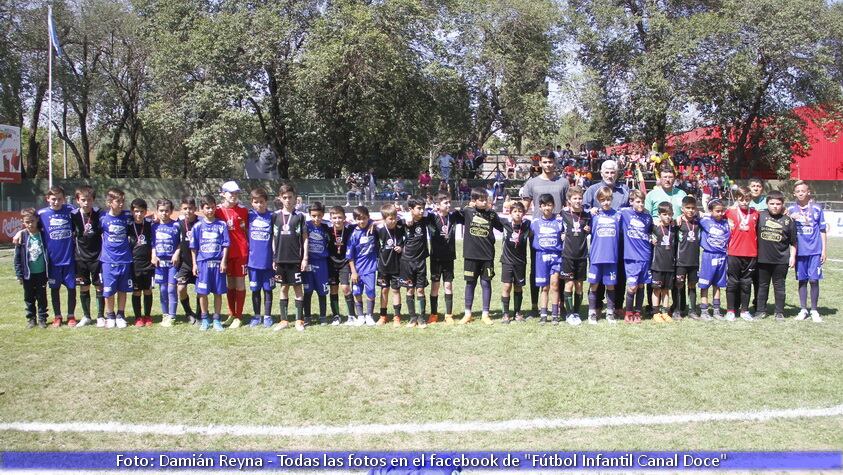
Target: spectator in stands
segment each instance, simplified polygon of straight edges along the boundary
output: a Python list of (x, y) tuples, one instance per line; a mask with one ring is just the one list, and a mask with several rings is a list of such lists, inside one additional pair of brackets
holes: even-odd
[(458, 191), (460, 200), (465, 201), (470, 199), (471, 189), (466, 178), (460, 180), (458, 187)]
[(346, 184), (348, 188), (347, 196), (347, 200), (344, 206), (349, 207), (351, 201), (355, 199), (358, 201), (358, 206), (363, 206), (362, 197), (362, 193), (363, 181), (361, 176), (356, 173), (350, 173), (346, 179)]
[(442, 179), (446, 181), (450, 179), (451, 172), (454, 162), (453, 157), (444, 150), (439, 153), (438, 162)]
[(429, 193), (432, 179), (428, 171), (424, 169), (420, 174), (418, 178), (418, 194), (423, 196)]
[(531, 160), (530, 177), (537, 176), (542, 173), (542, 168), (540, 164), (541, 156), (540, 154), (533, 154), (530, 159)]
[(393, 187), (394, 199), (397, 201), (401, 201), (405, 199), (408, 195), (405, 191), (404, 180), (400, 179), (395, 179), (393, 182)]
[(505, 162), (506, 176), (509, 179), (515, 179), (516, 175), (517, 163), (515, 159), (512, 155), (508, 155)]
[(494, 185), (495, 191), (495, 196), (499, 197), (503, 196), (505, 189), (507, 180), (504, 174), (500, 170), (496, 170)]
[(373, 204), (377, 193), (376, 178), (373, 168), (370, 168), (368, 172), (364, 177), (365, 189), (365, 200)]
[(475, 171), (475, 179), (482, 172), (482, 168), (486, 158), (486, 153), (481, 151), (481, 152), (476, 154), (474, 160), (473, 167)]
[(443, 193), (449, 196), (450, 198), (451, 194), (451, 189), (449, 183), (443, 180), (440, 180), (438, 189), (438, 193)]

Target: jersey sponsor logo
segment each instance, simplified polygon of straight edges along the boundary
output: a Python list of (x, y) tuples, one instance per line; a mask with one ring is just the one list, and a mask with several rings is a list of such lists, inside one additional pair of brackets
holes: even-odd
[(50, 239), (55, 240), (69, 239), (71, 237), (72, 233), (70, 229), (59, 229), (57, 230), (50, 230), (49, 235)]
[(203, 230), (201, 236), (202, 240), (214, 240), (218, 238), (220, 233), (215, 230)]
[(161, 255), (171, 255), (174, 251), (174, 246), (170, 243), (159, 241), (157, 241), (155, 246), (156, 254)]
[(69, 226), (69, 221), (66, 217), (58, 215), (50, 216), (49, 225), (51, 227), (58, 227)]
[(614, 238), (617, 233), (614, 225), (610, 226), (598, 226), (596, 229), (596, 233), (597, 237), (602, 238)]
[(119, 243), (123, 242), (127, 240), (127, 229), (125, 225), (119, 224), (109, 224), (108, 229), (108, 242), (115, 243)]
[(490, 229), (490, 222), (486, 219), (476, 215), (473, 217), (469, 227), (469, 234), (473, 236), (481, 238), (485, 238), (489, 236)]
[(554, 236), (550, 236), (552, 237), (540, 237), (538, 240), (539, 246), (544, 247), (554, 247), (558, 245), (559, 239)]

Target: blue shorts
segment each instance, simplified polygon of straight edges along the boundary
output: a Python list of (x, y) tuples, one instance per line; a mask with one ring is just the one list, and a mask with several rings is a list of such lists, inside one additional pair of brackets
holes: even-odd
[(618, 267), (616, 263), (604, 263), (602, 264), (590, 264), (588, 271), (588, 280), (590, 284), (617, 285), (617, 271)]
[(535, 285), (538, 287), (544, 287), (550, 285), (551, 275), (560, 273), (562, 260), (561, 253), (537, 251), (534, 262), (535, 272)]
[(177, 282), (176, 274), (178, 273), (178, 267), (172, 265), (172, 262), (168, 260), (167, 261), (161, 260), (155, 270), (155, 282), (160, 285), (161, 284), (175, 285)]
[(69, 265), (57, 266), (53, 265), (48, 262), (48, 284), (51, 289), (56, 288), (60, 288), (62, 284), (69, 289), (74, 289), (76, 286), (76, 270), (75, 263), (67, 264)]
[(103, 284), (103, 297), (110, 297), (119, 292), (129, 293), (133, 291), (133, 273), (132, 264), (102, 263), (101, 276), (101, 280)]
[(352, 295), (357, 296), (362, 295), (364, 292), (370, 300), (375, 298), (375, 272), (370, 272), (365, 274), (358, 274), (358, 283), (352, 285)]
[(198, 274), (195, 286), (197, 295), (206, 295), (210, 294), (221, 295), (227, 293), (227, 278), (226, 274), (220, 272), (220, 261), (212, 260), (198, 261)]
[(720, 254), (710, 253), (704, 250), (702, 254), (701, 264), (699, 272), (698, 285), (699, 289), (706, 289), (712, 286), (718, 288), (722, 288), (726, 287), (727, 281), (727, 258), (726, 254)]
[(648, 261), (624, 260), (624, 264), (626, 276), (626, 282), (627, 288), (644, 284), (648, 284), (652, 282), (650, 272), (651, 263)]
[(820, 255), (809, 255), (805, 256), (796, 256), (796, 277), (798, 281), (815, 281), (823, 279), (822, 271), (822, 267), (820, 264)]
[(316, 260), (308, 263), (308, 269), (303, 274), (303, 286), (305, 292), (315, 292), (319, 295), (323, 296), (328, 294), (329, 288), (329, 277), (328, 264), (327, 260)]
[(248, 268), (249, 284), (251, 291), (254, 292), (258, 290), (270, 291), (274, 289), (276, 284), (275, 279), (275, 271), (272, 269), (258, 269)]

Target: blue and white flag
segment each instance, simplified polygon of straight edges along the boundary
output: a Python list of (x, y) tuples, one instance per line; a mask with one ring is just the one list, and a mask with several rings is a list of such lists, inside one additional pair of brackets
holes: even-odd
[(48, 15), (48, 27), (51, 44), (51, 46), (55, 48), (58, 57), (62, 57), (63, 53), (57, 34), (54, 21), (51, 9)]

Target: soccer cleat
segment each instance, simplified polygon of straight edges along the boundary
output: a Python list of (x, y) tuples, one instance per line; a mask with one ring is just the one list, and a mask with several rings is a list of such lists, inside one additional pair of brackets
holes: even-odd
[(188, 314), (187, 316), (187, 320), (188, 324), (193, 325), (197, 324), (197, 319), (195, 315), (193, 314)]
[(397, 327), (396, 328), (401, 326), (401, 319), (399, 315), (395, 315), (393, 318), (393, 327)]
[(164, 315), (163, 314), (162, 319), (160, 326), (165, 327), (172, 327), (174, 318), (172, 316), (168, 315)]
[(136, 317), (134, 322), (134, 326), (137, 327), (143, 327), (144, 325), (144, 321), (143, 317)]
[(417, 325), (417, 321), (416, 317), (412, 317), (406, 325), (406, 328), (413, 328)]
[(509, 315), (506, 315), (506, 314), (502, 316), (501, 321), (502, 324), (508, 324), (510, 323), (510, 319)]
[(641, 313), (636, 311), (633, 315), (633, 323), (638, 324), (642, 323)]
[(725, 319), (724, 317), (719, 310), (715, 310), (712, 312), (712, 316), (713, 320), (722, 321)]
[(341, 317), (337, 315), (334, 315), (331, 324), (333, 326), (337, 326), (341, 324)]
[(375, 320), (374, 320), (372, 315), (366, 315), (365, 318), (365, 325), (370, 326), (375, 326), (376, 324)]
[(200, 324), (200, 330), (202, 331), (206, 331), (209, 329), (210, 325), (209, 320), (206, 318), (202, 318)]
[(296, 331), (303, 332), (305, 329), (304, 321), (300, 320), (296, 320), (295, 325), (295, 327)]
[(559, 317), (555, 315), (553, 315), (551, 319), (551, 324), (554, 325), (558, 325), (559, 323)]
[(46, 318), (39, 318), (38, 320), (38, 324), (39, 328), (44, 329), (47, 327), (46, 320)]
[(52, 322), (51, 326), (55, 328), (60, 327), (62, 323), (62, 317), (56, 316), (58, 317), (54, 317), (54, 319)]
[(576, 314), (571, 313), (573, 314), (569, 314), (566, 318), (566, 323), (570, 325), (571, 326), (577, 326), (582, 323), (581, 322), (576, 316)]
[(228, 326), (230, 326), (233, 322), (235, 318), (234, 316), (230, 315), (223, 323), (223, 325)]
[(668, 313), (662, 313), (662, 319), (667, 323), (673, 323), (674, 320), (673, 319)]
[(237, 317), (233, 317), (233, 319), (230, 324), (228, 328), (233, 329), (239, 328), (242, 324), (242, 320), (241, 319)]
[(366, 323), (365, 316), (358, 316), (355, 321), (353, 325), (357, 327), (366, 325)]
[(320, 316), (319, 321), (319, 325), (321, 326), (325, 326), (328, 324), (327, 320), (327, 316)]
[(434, 313), (431, 313), (428, 318), (427, 323), (428, 324), (434, 324), (438, 322), (438, 314)]
[(470, 315), (466, 315), (458, 321), (459, 326), (460, 325), (463, 325), (471, 323), (473, 321), (473, 317), (469, 314)]
[(634, 319), (634, 313), (630, 311), (626, 311), (624, 315), (624, 322), (629, 324), (633, 323)]
[(596, 325), (598, 324), (597, 315), (595, 314), (589, 314), (587, 320), (588, 323), (592, 325)]
[(153, 325), (153, 321), (151, 317), (149, 316), (148, 316), (144, 318), (144, 325), (147, 327), (152, 327)]
[(754, 320), (752, 316), (748, 311), (745, 311), (740, 313), (740, 318), (744, 320), (745, 321), (752, 321)]
[(127, 323), (125, 319), (126, 318), (118, 317), (117, 317), (115, 323), (117, 328), (125, 328), (127, 327)]
[(810, 313), (811, 318), (812, 322), (816, 323), (820, 323), (824, 321), (823, 320), (820, 316), (818, 311), (816, 309), (812, 309)]
[(68, 317), (67, 324), (68, 327), (74, 327), (77, 325), (77, 321), (73, 316), (69, 316), (71, 317)]
[(752, 317), (756, 320), (760, 320), (765, 319), (767, 318), (767, 314), (764, 312), (756, 312), (754, 316)]
[(272, 316), (264, 316), (263, 319), (263, 324), (264, 328), (271, 328), (274, 322)]
[(606, 314), (606, 319), (607, 323), (612, 324), (616, 324), (617, 322), (616, 318), (615, 320), (614, 312), (607, 311)]
[(520, 313), (516, 313), (515, 320), (516, 323), (525, 323), (526, 321), (525, 316)]
[(355, 326), (356, 322), (356, 320), (355, 316), (351, 315), (349, 315), (345, 323), (345, 325), (350, 326)]
[(224, 331), (224, 328), (220, 320), (214, 320), (213, 323), (213, 328), (215, 331), (220, 332)]
[(96, 327), (101, 328), (105, 328), (106, 326), (106, 319), (103, 317), (98, 317), (97, 320)]
[(387, 322), (388, 321), (386, 316), (382, 315), (381, 315), (376, 324), (378, 325), (376, 326), (382, 326), (386, 324)]
[(781, 313), (776, 313), (775, 316), (775, 320), (778, 322), (783, 322), (785, 319), (784, 315)]
[(92, 323), (92, 320), (88, 317), (84, 317), (83, 315), (82, 319), (80, 319), (76, 325), (76, 328), (79, 328), (84, 327)]
[(701, 318), (698, 314), (693, 311), (690, 311), (688, 314), (688, 318), (692, 320), (701, 320)]
[(736, 319), (735, 312), (733, 311), (727, 311), (723, 319), (725, 321), (730, 322), (734, 322)]
[(665, 319), (664, 321), (663, 316), (661, 313), (654, 313), (652, 317), (652, 321), (656, 323), (665, 323)]
[(273, 329), (275, 331), (279, 331), (285, 329), (289, 326), (289, 322), (286, 320), (280, 320), (275, 326)]
[(422, 317), (421, 316), (418, 320), (418, 327), (419, 329), (423, 329), (427, 327), (428, 325), (424, 318)]
[(34, 318), (27, 318), (27, 329), (31, 329), (35, 327), (36, 326), (36, 322)]
[(495, 323), (494, 322), (490, 317), (489, 315), (483, 315), (481, 318), (481, 320), (484, 324), (488, 325), (492, 325)]
[(807, 319), (809, 315), (809, 314), (808, 310), (803, 308), (799, 312), (795, 318), (796, 321), (802, 321)]
[(454, 321), (453, 315), (447, 314), (445, 315), (444, 324), (447, 325), (454, 325), (455, 323), (455, 319)]
[(680, 311), (677, 310), (676, 312), (675, 310), (671, 316), (672, 320), (679, 321), (680, 321), (684, 318), (683, 317)]
[(547, 324), (547, 319), (546, 315), (541, 315), (538, 322), (539, 325), (544, 325), (546, 322)]
[(249, 327), (253, 328), (257, 327), (262, 324), (261, 323), (262, 318), (256, 315), (251, 318), (249, 323)]

